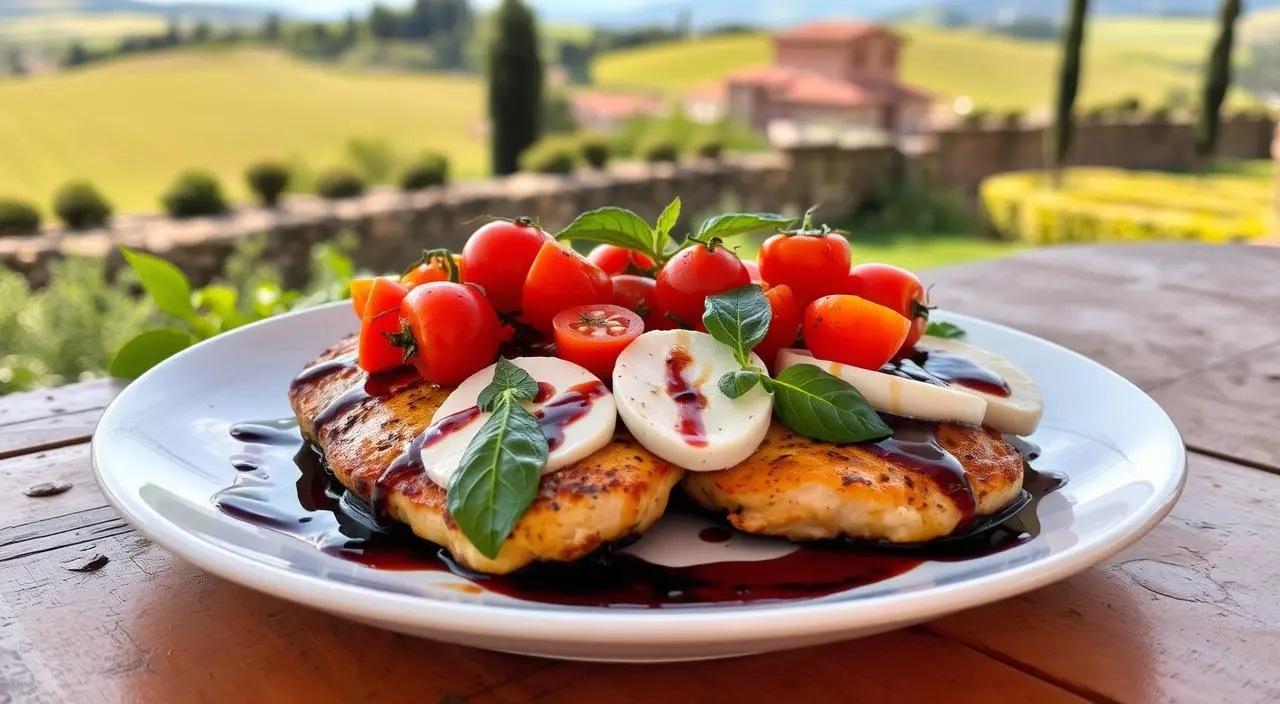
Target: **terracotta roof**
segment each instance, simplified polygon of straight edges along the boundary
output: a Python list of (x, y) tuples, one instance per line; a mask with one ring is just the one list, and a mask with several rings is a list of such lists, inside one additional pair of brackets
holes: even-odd
[(781, 103), (800, 103), (809, 105), (848, 106), (872, 105), (893, 102), (926, 101), (932, 99), (930, 95), (913, 87), (892, 81), (865, 80), (854, 82), (845, 81), (809, 72), (774, 66), (749, 69), (732, 74), (722, 83), (703, 85), (691, 92), (690, 97), (697, 99), (725, 99), (730, 86), (743, 85), (764, 88), (770, 93), (770, 100)]
[(575, 92), (570, 97), (570, 104), (575, 112), (585, 112), (602, 119), (624, 119), (638, 114), (649, 115), (661, 112), (666, 104), (660, 99), (652, 96), (623, 93), (584, 92)]
[(888, 29), (882, 25), (872, 22), (852, 20), (820, 21), (803, 25), (776, 33), (774, 37), (785, 39), (828, 40), (846, 40), (876, 34), (887, 34), (898, 36), (896, 32)]

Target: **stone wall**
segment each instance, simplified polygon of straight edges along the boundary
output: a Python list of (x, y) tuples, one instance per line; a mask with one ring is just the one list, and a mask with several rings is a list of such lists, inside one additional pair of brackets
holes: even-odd
[[(832, 220), (855, 209), (863, 197), (908, 176), (927, 179), (934, 187), (973, 196), (984, 178), (1001, 172), (1043, 168), (1044, 126), (989, 128), (960, 127), (938, 131), (906, 153), (893, 146), (846, 143), (837, 138), (811, 139), (778, 152), (675, 165), (619, 164), (604, 172), (583, 171), (571, 176), (521, 174), (506, 178), (457, 184), (410, 194), (380, 188), (360, 198), (333, 203), (309, 196), (288, 198), (279, 210), (243, 206), (222, 217), (175, 221), (156, 215), (119, 217), (110, 229), (85, 233), (48, 232), (38, 237), (0, 239), (0, 262), (24, 273), (37, 287), (47, 280), (49, 261), (66, 254), (105, 257), (112, 268), (122, 265), (116, 244), (125, 244), (171, 259), (199, 285), (215, 277), (241, 238), (263, 232), (268, 241), (263, 257), (281, 270), (288, 285), (304, 282), (311, 248), (348, 228), (358, 235), (357, 265), (377, 271), (399, 270), (427, 247), (459, 248), (480, 217), (530, 215), (554, 231), (585, 210), (608, 205), (625, 206), (652, 220), (675, 195), (682, 197), (686, 222), (728, 207), (759, 211), (799, 212), (813, 203), (822, 204), (822, 216)], [(1142, 169), (1184, 169), (1194, 164), (1190, 124), (1162, 122), (1110, 122), (1078, 125), (1070, 163)], [(1274, 123), (1268, 118), (1242, 116), (1223, 121), (1219, 155), (1225, 158), (1268, 158)]]

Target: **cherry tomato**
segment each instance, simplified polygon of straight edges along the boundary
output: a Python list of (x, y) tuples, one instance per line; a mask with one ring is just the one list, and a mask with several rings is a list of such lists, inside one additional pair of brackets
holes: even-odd
[(769, 328), (764, 338), (753, 350), (759, 355), (771, 372), (775, 369), (776, 359), (780, 349), (794, 345), (798, 335), (801, 322), (801, 311), (796, 305), (793, 292), (787, 284), (768, 288), (764, 293), (766, 299), (770, 304), (772, 315)]
[(918, 277), (909, 271), (887, 264), (868, 263), (856, 266), (849, 272), (846, 292), (886, 307), (909, 319), (911, 324), (908, 334), (898, 354), (902, 356), (911, 353), (927, 326), (929, 311), (926, 301), (926, 292)]
[(406, 352), (410, 361), (424, 379), (433, 384), (451, 386), (458, 384), (496, 359), (499, 346), (500, 324), (493, 306), (485, 296), (472, 286), (449, 282), (430, 282), (409, 290), (400, 307), (401, 331), (396, 341)]
[(371, 277), (365, 278), (353, 278), (349, 285), (352, 301), (357, 317), (362, 319), (369, 296), (374, 283), (378, 279)]
[(563, 310), (555, 316), (553, 322), (557, 356), (582, 366), (606, 382), (610, 381), (617, 358), (630, 343), (644, 331), (645, 327), (639, 315), (629, 309), (616, 305), (579, 305)]
[(608, 244), (601, 244), (594, 248), (587, 256), (587, 259), (611, 276), (623, 274), (626, 270), (629, 262), (641, 269), (648, 270), (653, 267), (653, 261), (643, 254), (617, 246)]
[(452, 255), (444, 253), (430, 255), (422, 262), (402, 275), (400, 280), (411, 288), (422, 284), (437, 281), (450, 281), (448, 265), (444, 258), (451, 255), (459, 271), (459, 278), (463, 273), (463, 257), (459, 255)]
[(612, 277), (614, 294), (613, 303), (637, 313), (643, 320), (646, 330), (672, 329), (675, 324), (663, 316), (657, 301), (656, 289), (657, 285), (655, 280), (644, 276), (632, 275), (620, 275)]
[(664, 265), (657, 278), (657, 300), (663, 315), (684, 326), (700, 328), (707, 297), (750, 283), (750, 275), (738, 256), (713, 239), (709, 244), (697, 243), (678, 252)]
[(764, 280), (774, 285), (786, 284), (791, 287), (799, 305), (803, 307), (819, 297), (845, 292), (851, 259), (850, 245), (845, 237), (826, 228), (814, 229), (811, 224), (811, 217), (807, 215), (800, 230), (774, 235), (763, 243), (759, 256), (760, 272)]
[(606, 304), (613, 300), (612, 280), (601, 269), (570, 248), (549, 239), (543, 244), (528, 273), (523, 290), (522, 319), (545, 334), (552, 333), (553, 319), (561, 310), (578, 305)]
[(911, 321), (888, 308), (853, 295), (833, 295), (816, 299), (806, 308), (803, 325), (803, 334), (809, 350), (817, 358), (872, 370), (877, 370), (894, 357), (905, 339), (911, 326)]
[(373, 374), (386, 371), (402, 366), (404, 362), (403, 350), (393, 344), (392, 337), (401, 328), (399, 314), (402, 302), (408, 292), (408, 287), (389, 278), (375, 278), (370, 280), (368, 288), (364, 295), (366, 302), (363, 309), (357, 354), (357, 364), (368, 373)]
[(764, 280), (761, 275), (759, 266), (755, 261), (742, 259), (743, 266), (747, 269), (751, 282), (756, 283), (764, 283)]
[(544, 243), (552, 240), (549, 236), (525, 217), (512, 221), (495, 221), (482, 226), (471, 235), (463, 249), (463, 258), (467, 264), (463, 282), (480, 285), (497, 310), (510, 313), (520, 310), (525, 279), (533, 262)]

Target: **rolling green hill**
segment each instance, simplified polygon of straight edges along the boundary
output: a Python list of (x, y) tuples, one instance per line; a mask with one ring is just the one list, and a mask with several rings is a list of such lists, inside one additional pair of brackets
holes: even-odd
[[(905, 26), (902, 30), (910, 40), (904, 54), (903, 79), (945, 97), (968, 95), (978, 105), (996, 109), (1029, 109), (1048, 104), (1058, 65), (1057, 43), (1020, 40), (973, 31)], [(1091, 22), (1080, 103), (1086, 105), (1110, 101), (1133, 94), (1152, 104), (1164, 101), (1170, 90), (1194, 91), (1199, 81), (1196, 70), (1185, 67), (1198, 65), (1207, 49), (1213, 29), (1207, 20), (1107, 19)], [(593, 65), (593, 75), (599, 83), (620, 88), (656, 89), (679, 95), (694, 86), (713, 81), (736, 69), (767, 64), (771, 57), (769, 37), (765, 33), (703, 38), (606, 54)]]
[(179, 171), (192, 167), (208, 168), (220, 175), (233, 196), (244, 197), (243, 170), (253, 160), (272, 158), (304, 162), (313, 172), (339, 162), (348, 138), (369, 135), (383, 137), (406, 156), (428, 147), (451, 154), (456, 174), (473, 177), (487, 171), (487, 144), (480, 131), (484, 101), (481, 82), (471, 77), (355, 73), (326, 69), (260, 50), (233, 52), (184, 52), (115, 62), (55, 76), (0, 83), (0, 195), (27, 197), (47, 210), (52, 193), (63, 181), (78, 177), (92, 179), (121, 211), (156, 211), (159, 196)]

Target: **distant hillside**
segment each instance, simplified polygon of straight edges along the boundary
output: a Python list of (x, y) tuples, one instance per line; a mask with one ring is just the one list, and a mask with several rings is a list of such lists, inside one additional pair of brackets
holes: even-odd
[(258, 19), (273, 11), (284, 12), (281, 8), (262, 3), (231, 4), (208, 2), (179, 3), (145, 2), (138, 0), (0, 0), (0, 23), (8, 20), (53, 15), (144, 15), (198, 17), (212, 21), (227, 22), (237, 22)]

